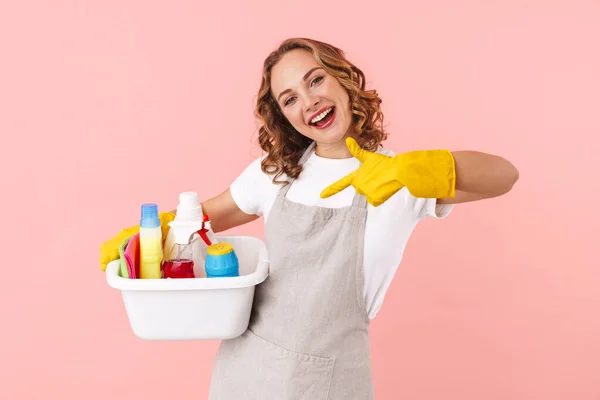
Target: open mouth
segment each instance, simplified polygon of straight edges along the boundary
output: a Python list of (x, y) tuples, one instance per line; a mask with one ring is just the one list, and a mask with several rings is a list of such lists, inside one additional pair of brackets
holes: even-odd
[(335, 107), (330, 107), (330, 108), (326, 110), (314, 118), (310, 121), (309, 125), (319, 128), (324, 128), (330, 125), (333, 120), (335, 116)]

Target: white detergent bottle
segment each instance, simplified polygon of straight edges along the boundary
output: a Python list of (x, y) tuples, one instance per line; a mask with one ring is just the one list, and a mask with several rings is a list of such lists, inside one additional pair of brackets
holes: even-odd
[(196, 278), (206, 277), (205, 266), (205, 256), (208, 245), (200, 236), (197, 232), (204, 228), (206, 234), (211, 243), (216, 243), (216, 237), (210, 228), (210, 224), (204, 220), (203, 210), (196, 192), (184, 192), (179, 194), (179, 204), (177, 207), (176, 219), (169, 223), (170, 229), (164, 246), (165, 260), (180, 259), (190, 259), (194, 262), (193, 271)]

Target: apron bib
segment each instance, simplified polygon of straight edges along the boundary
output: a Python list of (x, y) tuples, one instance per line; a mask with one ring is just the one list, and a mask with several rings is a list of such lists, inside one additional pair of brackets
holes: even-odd
[[(288, 200), (286, 195), (294, 179), (280, 189), (273, 205), (265, 227), (265, 239), (270, 261), (270, 275), (264, 282), (256, 287), (253, 309), (248, 330), (238, 338), (222, 341), (215, 359), (209, 394), (209, 400), (369, 400), (374, 398), (373, 391), (368, 330), (369, 321), (363, 294), (364, 281), (363, 266), (364, 237), (368, 203), (363, 195), (355, 194), (352, 206), (335, 209), (298, 204)], [(304, 163), (316, 148), (313, 142), (305, 152), (299, 163)]]

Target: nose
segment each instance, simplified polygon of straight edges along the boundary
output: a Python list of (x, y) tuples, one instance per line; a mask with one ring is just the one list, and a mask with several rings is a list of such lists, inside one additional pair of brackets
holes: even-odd
[(315, 96), (309, 93), (308, 93), (304, 95), (302, 100), (303, 102), (305, 112), (314, 112), (317, 108), (319, 104), (319, 100), (318, 96)]

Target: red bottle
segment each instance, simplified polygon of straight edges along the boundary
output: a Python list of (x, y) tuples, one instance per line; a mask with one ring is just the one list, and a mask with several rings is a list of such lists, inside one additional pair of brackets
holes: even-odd
[(164, 261), (162, 266), (163, 272), (163, 278), (195, 278), (193, 270), (194, 264), (193, 260), (187, 259), (173, 259)]

